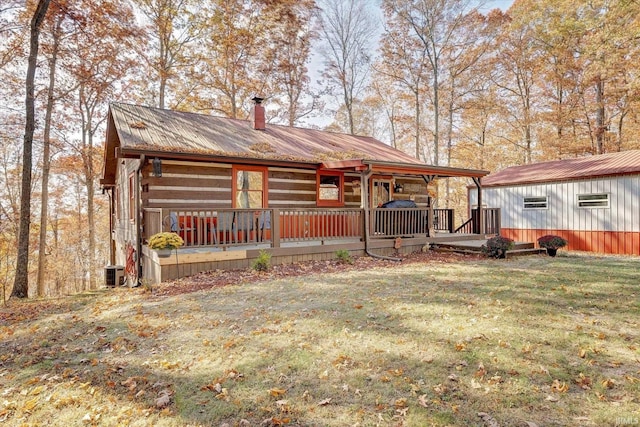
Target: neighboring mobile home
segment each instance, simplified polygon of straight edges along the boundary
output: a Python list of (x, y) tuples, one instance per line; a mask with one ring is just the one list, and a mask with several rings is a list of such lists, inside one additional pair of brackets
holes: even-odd
[[(479, 180), (489, 172), (427, 165), (373, 138), (267, 124), (261, 98), (256, 98), (251, 121), (232, 119), (125, 104), (111, 104), (108, 115), (102, 184), (111, 201), (111, 264), (124, 265), (131, 280), (137, 282), (141, 278), (155, 282), (208, 270), (247, 267), (265, 249), (276, 263), (333, 258), (337, 250), (346, 250), (353, 254), (388, 255), (397, 251), (412, 251), (455, 231), (452, 210), (433, 208), (433, 187), (437, 180), (448, 177), (467, 177), (477, 184), (477, 195), (481, 196)], [(161, 258), (144, 243), (158, 231), (175, 231), (183, 237), (186, 245), (170, 258)], [(380, 205), (391, 199), (413, 200), (416, 208), (380, 209)], [(489, 228), (485, 223), (473, 229), (479, 235)]]
[[(501, 216), (500, 233), (515, 240), (532, 241), (545, 234), (557, 234), (569, 240), (568, 249), (600, 253), (640, 255), (640, 150), (635, 150), (571, 159), (546, 162), (508, 168), (497, 173), (493, 173), (482, 179), (483, 196), (482, 206), (500, 208)], [(478, 205), (473, 190), (470, 194), (471, 205)]]

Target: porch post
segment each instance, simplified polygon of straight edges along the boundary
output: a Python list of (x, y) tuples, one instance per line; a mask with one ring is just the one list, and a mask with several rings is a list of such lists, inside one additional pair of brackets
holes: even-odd
[(428, 188), (429, 184), (437, 177), (435, 175), (427, 176), (422, 174), (423, 179), (427, 185), (427, 196), (428, 204), (427, 227), (427, 236), (432, 238), (432, 230), (434, 230), (434, 234), (435, 236), (434, 223), (434, 213), (433, 198), (430, 197)]
[(369, 181), (370, 173), (367, 169), (361, 172), (361, 207), (364, 212), (364, 225), (365, 229), (363, 229), (365, 240), (365, 247), (368, 247), (369, 234), (370, 230), (369, 228), (370, 214), (369, 189)]
[(280, 224), (280, 209), (274, 208), (271, 215), (271, 242), (272, 248), (280, 248), (280, 239), (281, 235)]
[(482, 195), (481, 178), (479, 177), (473, 179), (477, 187), (478, 214), (477, 216), (478, 220), (478, 234), (485, 234), (485, 223), (484, 218), (485, 216), (482, 207)]

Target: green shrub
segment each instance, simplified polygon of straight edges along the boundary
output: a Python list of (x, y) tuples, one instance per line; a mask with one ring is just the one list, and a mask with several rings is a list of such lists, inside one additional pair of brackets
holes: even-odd
[(271, 254), (265, 250), (261, 250), (258, 257), (254, 260), (251, 266), (253, 270), (260, 271), (266, 271), (270, 269), (271, 265)]
[(505, 258), (506, 252), (514, 247), (514, 241), (509, 238), (501, 236), (497, 236), (491, 238), (487, 240), (487, 244), (482, 246), (483, 251), (487, 256), (497, 258)]
[(344, 249), (340, 249), (335, 252), (335, 255), (339, 262), (345, 264), (352, 264), (353, 260), (349, 252), (350, 251), (348, 251)]

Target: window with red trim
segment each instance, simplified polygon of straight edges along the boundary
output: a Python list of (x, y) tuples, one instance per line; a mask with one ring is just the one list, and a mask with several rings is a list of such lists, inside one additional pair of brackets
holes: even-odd
[(318, 171), (317, 176), (317, 206), (344, 206), (344, 175), (342, 172), (328, 171)]

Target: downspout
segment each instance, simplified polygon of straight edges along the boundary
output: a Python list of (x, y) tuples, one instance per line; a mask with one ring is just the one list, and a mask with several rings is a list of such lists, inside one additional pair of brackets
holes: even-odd
[(137, 255), (136, 259), (137, 267), (137, 283), (133, 286), (138, 286), (142, 277), (142, 265), (141, 261), (142, 247), (142, 223), (141, 200), (141, 171), (146, 161), (146, 156), (143, 154), (140, 155), (140, 162), (136, 170), (136, 234), (136, 247)]
[(373, 173), (370, 165), (368, 165), (367, 170), (362, 172), (362, 191), (361, 202), (363, 203), (364, 215), (365, 254), (373, 258), (402, 262), (401, 258), (385, 256), (372, 253), (369, 248), (370, 240), (370, 213), (369, 190), (369, 180)]

